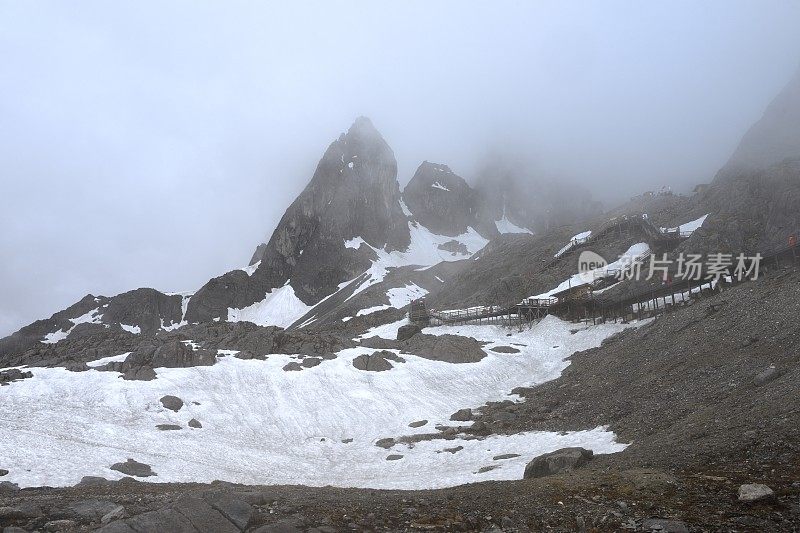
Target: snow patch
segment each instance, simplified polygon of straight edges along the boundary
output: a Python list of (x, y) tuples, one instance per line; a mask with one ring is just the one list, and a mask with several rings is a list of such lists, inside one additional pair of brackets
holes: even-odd
[(497, 229), (501, 234), (517, 234), (522, 233), (533, 234), (533, 232), (528, 229), (520, 227), (514, 224), (504, 215), (502, 219), (495, 222)]
[(99, 308), (96, 308), (76, 318), (71, 318), (69, 319), (74, 325), (67, 330), (59, 329), (58, 331), (47, 334), (40, 342), (46, 344), (54, 344), (67, 338), (77, 325), (85, 323), (89, 323), (100, 324), (102, 320), (103, 314), (99, 313)]
[(674, 233), (679, 232), (681, 236), (687, 237), (692, 235), (694, 231), (695, 231), (701, 227), (709, 214), (707, 214), (697, 219), (692, 221), (673, 228), (660, 228), (662, 232), (669, 233)]
[[(626, 327), (620, 323), (581, 327), (549, 316), (530, 329), (520, 332), (495, 326), (451, 326), (432, 328), (430, 332), (469, 335), (494, 345), (522, 344), (520, 354), (491, 353), (477, 363), (453, 364), (402, 354), (406, 362), (380, 374), (355, 370), (352, 359), (373, 350), (358, 347), (339, 352), (337, 358), (298, 373), (281, 370), (292, 356), (275, 354), (263, 361), (222, 357), (211, 367), (157, 369), (159, 380), (125, 381), (115, 372), (70, 372), (62, 368), (36, 368), (33, 377), (2, 388), (0, 407), (0, 445), (5, 463), (15, 466), (5, 479), (23, 486), (71, 486), (88, 474), (117, 480), (123, 476), (107, 467), (129, 457), (151, 465), (158, 476), (146, 481), (169, 482), (211, 482), (215, 479), (246, 484), (281, 484), (398, 489), (430, 489), (480, 481), (520, 479), (529, 458), (563, 447), (580, 445), (601, 454), (625, 449), (605, 427), (566, 433), (536, 431), (469, 440), (423, 441), (411, 446), (400, 444), (387, 451), (374, 445), (376, 439), (430, 431), (407, 426), (412, 421), (426, 419), (430, 428), (439, 423), (449, 424), (449, 416), (458, 409), (508, 399), (512, 388), (537, 384), (559, 377), (572, 353), (601, 345), (602, 340)], [(184, 398), (185, 406), (178, 413), (156, 408), (158, 398), (169, 393)], [(162, 432), (154, 426), (165, 423), (182, 425), (183, 431)], [(192, 417), (203, 422), (203, 431), (192, 431), (185, 426)], [(498, 462), (491, 457), (505, 453), (518, 453), (522, 456)], [(458, 454), (436, 453), (451, 446), (464, 446)], [(497, 469), (477, 474), (481, 466), (498, 465)], [(405, 456), (399, 461), (385, 460), (393, 452)]]
[(445, 191), (450, 192), (450, 189), (449, 189), (440, 183), (441, 182), (435, 181), (431, 186), (432, 188), (436, 188)]
[(363, 244), (367, 244), (369, 246), (361, 237), (354, 237), (354, 238), (347, 240), (344, 244), (346, 248), (357, 249)]
[(132, 352), (127, 352), (119, 355), (106, 357), (89, 362), (85, 363), (88, 367), (93, 368), (100, 367), (113, 362), (124, 362), (130, 354)]
[(288, 282), (284, 286), (268, 292), (263, 300), (241, 309), (228, 308), (227, 322), (234, 322), (247, 321), (262, 326), (273, 325), (283, 327), (289, 326), (307, 313), (312, 308), (300, 300)]
[(373, 337), (377, 337), (389, 340), (396, 340), (399, 328), (409, 323), (408, 315), (407, 315), (395, 322), (381, 325), (370, 328), (368, 331), (353, 340), (359, 340)]
[[(409, 222), (409, 228), (411, 240), (407, 250), (388, 252), (384, 249), (373, 248), (360, 237), (356, 237), (345, 242), (345, 246), (353, 248), (364, 244), (371, 247), (378, 257), (366, 272), (367, 277), (348, 299), (352, 298), (370, 286), (383, 280), (389, 269), (402, 266), (413, 265), (429, 267), (445, 261), (456, 261), (468, 258), (484, 248), (489, 241), (481, 236), (471, 226), (465, 233), (455, 237), (444, 236), (433, 233), (425, 227), (414, 222)], [(437, 247), (453, 240), (466, 246), (467, 253), (453, 253), (442, 250)]]
[(650, 249), (648, 243), (637, 243), (632, 246), (617, 260), (603, 267), (588, 272), (575, 274), (570, 278), (566, 280), (556, 287), (547, 292), (529, 297), (533, 299), (541, 299), (548, 298), (555, 294), (568, 289), (592, 283), (596, 279), (629, 269), (634, 262), (650, 254)]
[(241, 270), (248, 274), (248, 276), (252, 276), (255, 271), (257, 270), (261, 263), (261, 259), (255, 263), (239, 269), (237, 270)]
[(403, 287), (394, 288), (387, 290), (387, 296), (392, 307), (400, 309), (410, 304), (411, 301), (422, 297), (429, 293), (427, 290), (413, 283), (409, 283)]
[(588, 241), (591, 236), (592, 231), (584, 231), (573, 236), (568, 243), (555, 254), (554, 255), (555, 258), (561, 257), (565, 253), (576, 246), (584, 243)]
[(120, 323), (120, 327), (124, 330), (129, 332), (133, 334), (139, 334), (141, 333), (141, 329), (139, 326), (129, 325), (124, 324)]
[[(362, 316), (372, 314), (372, 313), (391, 308), (393, 306), (387, 304), (379, 305), (359, 310), (356, 314), (356, 316)], [(347, 317), (342, 321), (347, 321), (353, 317)]]

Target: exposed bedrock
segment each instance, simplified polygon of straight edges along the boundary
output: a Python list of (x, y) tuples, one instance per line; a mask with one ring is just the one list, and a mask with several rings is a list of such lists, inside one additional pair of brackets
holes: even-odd
[(402, 341), (384, 339), (377, 337), (368, 338), (361, 341), (362, 346), (379, 349), (396, 349), (404, 353), (413, 354), (428, 359), (453, 363), (470, 363), (479, 361), (487, 355), (478, 341), (473, 338), (449, 334), (441, 335), (431, 335), (419, 333), (406, 340)]

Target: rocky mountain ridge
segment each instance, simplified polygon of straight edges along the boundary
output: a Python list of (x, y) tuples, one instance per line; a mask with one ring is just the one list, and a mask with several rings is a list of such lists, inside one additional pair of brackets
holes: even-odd
[[(353, 319), (353, 326), (371, 313), (402, 309), (411, 299), (427, 295), (440, 306), (461, 306), (513, 301), (555, 283), (573, 271), (569, 261), (543, 272), (540, 267), (574, 235), (600, 227), (612, 216), (647, 213), (658, 225), (673, 227), (708, 214), (708, 219), (680, 250), (700, 251), (757, 252), (785, 245), (789, 236), (800, 232), (800, 166), (791, 156), (800, 157), (793, 118), (800, 108), (800, 74), (767, 109), (762, 119), (749, 131), (727, 165), (709, 185), (688, 198), (676, 195), (641, 196), (603, 215), (580, 190), (543, 187), (524, 189), (519, 168), (497, 162), (487, 165), (473, 186), (445, 165), (424, 161), (402, 192), (397, 179), (397, 165), (392, 150), (370, 121), (362, 117), (328, 147), (307, 187), (289, 207), (267, 243), (258, 246), (250, 266), (217, 276), (191, 294), (166, 294), (146, 287), (111, 297), (89, 295), (72, 306), (0, 340), (0, 360), (32, 350), (57, 351), (63, 338), (89, 335), (121, 340), (129, 336), (148, 336), (198, 323), (248, 321), (261, 325), (329, 327)], [(630, 243), (620, 242), (600, 251), (613, 255)], [(742, 154), (760, 153), (767, 159), (755, 160)]]

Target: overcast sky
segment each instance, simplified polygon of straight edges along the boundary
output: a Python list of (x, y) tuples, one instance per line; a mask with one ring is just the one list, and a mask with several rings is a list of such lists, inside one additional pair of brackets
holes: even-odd
[(145, 285), (168, 291), (196, 289), (211, 277), (247, 263), (255, 246), (268, 236), (287, 206), (310, 178), (323, 150), (359, 115), (368, 115), (396, 152), (402, 185), (423, 159), (445, 163), (469, 180), (485, 153), (498, 149), (523, 153), (544, 174), (585, 182), (601, 200), (620, 190), (627, 195), (663, 184), (686, 186), (710, 180), (739, 140), (800, 64), (800, 2), (534, 2), (202, 2), (0, 1), (0, 336), (59, 310), (88, 293), (110, 295)]

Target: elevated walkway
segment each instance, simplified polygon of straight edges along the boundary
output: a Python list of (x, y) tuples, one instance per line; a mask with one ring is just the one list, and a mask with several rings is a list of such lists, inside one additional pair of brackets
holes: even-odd
[[(509, 324), (532, 322), (551, 314), (567, 320), (600, 322), (621, 320), (627, 321), (655, 316), (719, 290), (726, 286), (749, 281), (735, 279), (735, 265), (724, 270), (714, 279), (683, 280), (653, 288), (645, 288), (635, 292), (614, 297), (594, 292), (597, 286), (609, 286), (616, 280), (615, 273), (606, 273), (587, 284), (577, 286), (553, 295), (549, 298), (528, 298), (517, 304), (509, 306), (491, 305), (444, 311), (428, 309), (424, 298), (412, 301), (410, 305), (410, 321), (421, 325), (468, 324), (500, 323)], [(800, 264), (800, 249), (796, 243), (761, 256), (760, 270), (764, 272), (784, 266), (794, 266)], [(680, 238), (674, 235), (667, 238)]]

